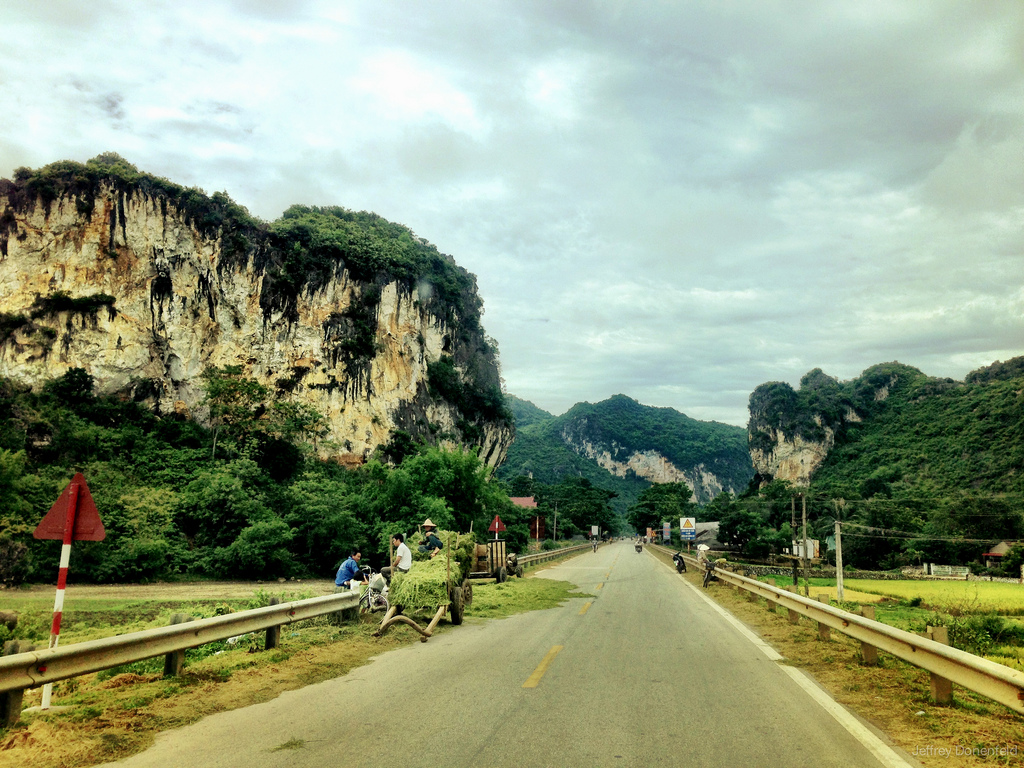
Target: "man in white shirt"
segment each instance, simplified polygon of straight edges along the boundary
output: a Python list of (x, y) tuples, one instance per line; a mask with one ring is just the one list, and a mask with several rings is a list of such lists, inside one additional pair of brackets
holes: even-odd
[(403, 534), (395, 533), (391, 540), (392, 545), (396, 548), (394, 557), (391, 566), (382, 568), (381, 572), (389, 584), (396, 567), (398, 571), (406, 573), (410, 570), (412, 563), (412, 558), (411, 551), (404, 542)]

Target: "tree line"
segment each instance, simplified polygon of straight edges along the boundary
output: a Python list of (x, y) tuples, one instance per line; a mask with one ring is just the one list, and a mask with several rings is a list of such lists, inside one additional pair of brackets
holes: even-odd
[(94, 380), (85, 370), (74, 368), (37, 390), (0, 378), (0, 583), (52, 581), (58, 564), (60, 542), (33, 540), (32, 531), (77, 470), (84, 473), (108, 533), (105, 541), (76, 543), (71, 566), (73, 580), (99, 582), (147, 581), (183, 578), (329, 577), (352, 548), (360, 548), (377, 567), (383, 566), (392, 533), (412, 533), (428, 516), (442, 529), (473, 531), (484, 537), (494, 515), (501, 515), (513, 550), (525, 548), (531, 513), (510, 503), (506, 486), (489, 479), (490, 471), (471, 450), (448, 451), (418, 443), (402, 432), (366, 464), (354, 470), (317, 458), (313, 447), (324, 427), (323, 417), (312, 409), (280, 399), (277, 393), (244, 376), (239, 368), (209, 369), (203, 376), (209, 420), (207, 426), (174, 414), (157, 414), (142, 404), (118, 397), (94, 395)]

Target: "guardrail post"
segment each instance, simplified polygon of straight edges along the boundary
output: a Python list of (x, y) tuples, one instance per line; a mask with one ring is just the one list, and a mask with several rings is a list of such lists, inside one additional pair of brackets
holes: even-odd
[[(818, 635), (820, 640), (826, 641), (830, 640), (830, 627), (822, 622), (818, 622)], [(830, 602), (829, 596), (825, 594), (819, 594), (817, 597), (818, 601), (825, 604), (829, 604)]]
[(752, 591), (748, 591), (747, 596), (748, 602), (755, 603), (757, 602), (759, 597), (756, 592)]
[[(933, 701), (939, 704), (949, 704), (952, 699), (952, 682), (949, 680), (934, 673), (930, 673), (931, 681), (931, 693)], [(944, 645), (949, 645), (948, 634), (948, 628), (944, 626), (934, 627), (927, 627), (929, 638)]]
[[(5, 728), (13, 727), (20, 718), (23, 703), (24, 689), (17, 689), (0, 693), (0, 727)], [(3, 650), (3, 655), (12, 655), (20, 652), (20, 642), (16, 640), (7, 643)]]
[[(877, 648), (861, 640), (861, 653), (862, 661), (865, 665), (872, 666), (878, 665), (879, 661)], [(875, 620), (875, 607), (871, 605), (865, 605), (860, 607), (860, 613), (863, 617), (871, 620)]]
[[(266, 631), (265, 650), (270, 650), (277, 647), (280, 639), (280, 625), (275, 625), (277, 626), (268, 627)], [(270, 598), (269, 605), (276, 605), (280, 603), (280, 599), (275, 596)]]
[[(170, 677), (177, 676), (181, 674), (185, 659), (185, 650), (179, 650), (165, 654), (164, 677)], [(176, 613), (171, 617), (170, 625), (174, 625), (191, 621), (192, 617), (182, 613)]]

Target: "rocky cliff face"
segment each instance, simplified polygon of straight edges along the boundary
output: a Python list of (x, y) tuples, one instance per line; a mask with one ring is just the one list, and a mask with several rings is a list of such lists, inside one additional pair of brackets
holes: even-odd
[[(246, 375), (273, 389), (280, 398), (305, 403), (327, 417), (330, 431), (317, 445), (319, 454), (353, 464), (362, 462), (399, 429), (432, 442), (474, 444), (489, 466), (500, 464), (512, 439), (511, 421), (502, 414), (496, 358), (479, 325), (479, 302), (472, 277), (434, 250), (429, 256), (472, 288), (460, 312), (440, 303), (429, 276), (419, 279), (384, 268), (353, 274), (354, 257), (317, 261), (320, 278), (315, 280), (288, 262), (297, 247), (257, 222), (224, 216), (225, 202), (168, 184), (129, 182), (94, 169), (84, 181), (66, 172), (30, 175), (0, 183), (0, 375), (36, 386), (77, 366), (91, 373), (101, 394), (125, 393), (165, 413), (179, 412), (203, 419), (201, 374), (207, 367), (240, 366)], [(431, 376), (432, 365), (445, 374), (443, 393)]]
[(919, 370), (896, 363), (885, 363), (868, 369), (853, 381), (841, 382), (817, 369), (805, 374), (798, 391), (782, 381), (760, 385), (750, 396), (748, 435), (750, 455), (761, 486), (775, 479), (787, 481), (798, 486), (809, 486), (813, 474), (851, 424), (859, 423), (879, 409), (896, 387), (903, 387), (923, 377)]
[(691, 489), (695, 502), (706, 503), (723, 491), (737, 493), (745, 490), (751, 475), (751, 466), (743, 448), (743, 429), (710, 422), (697, 422), (674, 410), (645, 406), (625, 396), (617, 395), (597, 405), (579, 404), (558, 419), (558, 438), (570, 450), (620, 478), (636, 477), (651, 483), (683, 482)]
[(564, 430), (562, 436), (568, 446), (580, 455), (590, 459), (612, 474), (624, 478), (631, 473), (652, 483), (668, 483), (683, 482), (692, 490), (695, 500), (702, 504), (724, 490), (735, 492), (743, 489), (724, 487), (721, 479), (708, 469), (704, 463), (685, 469), (679, 469), (666, 457), (654, 450), (629, 452), (613, 442), (610, 446), (598, 446), (586, 440), (575, 441), (571, 434)]

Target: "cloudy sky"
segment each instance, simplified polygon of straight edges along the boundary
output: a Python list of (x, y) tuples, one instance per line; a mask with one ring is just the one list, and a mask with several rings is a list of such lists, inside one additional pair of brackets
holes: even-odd
[(499, 343), (506, 390), (554, 413), (620, 393), (699, 418), (745, 425), (749, 393), (764, 381), (797, 381), (814, 366), (845, 380), (878, 362), (900, 360), (933, 375), (960, 378), (976, 367), (1024, 353), (1024, 4), (1018, 0), (849, 2), (537, 0), (451, 2), (412, 0), (170, 0), (4, 0), (0, 6), (0, 177), (61, 159), (84, 160), (114, 150), (144, 170), (211, 192), (223, 190), (262, 219), (273, 220), (292, 202), (371, 210), (413, 229), (478, 276), (486, 329)]

